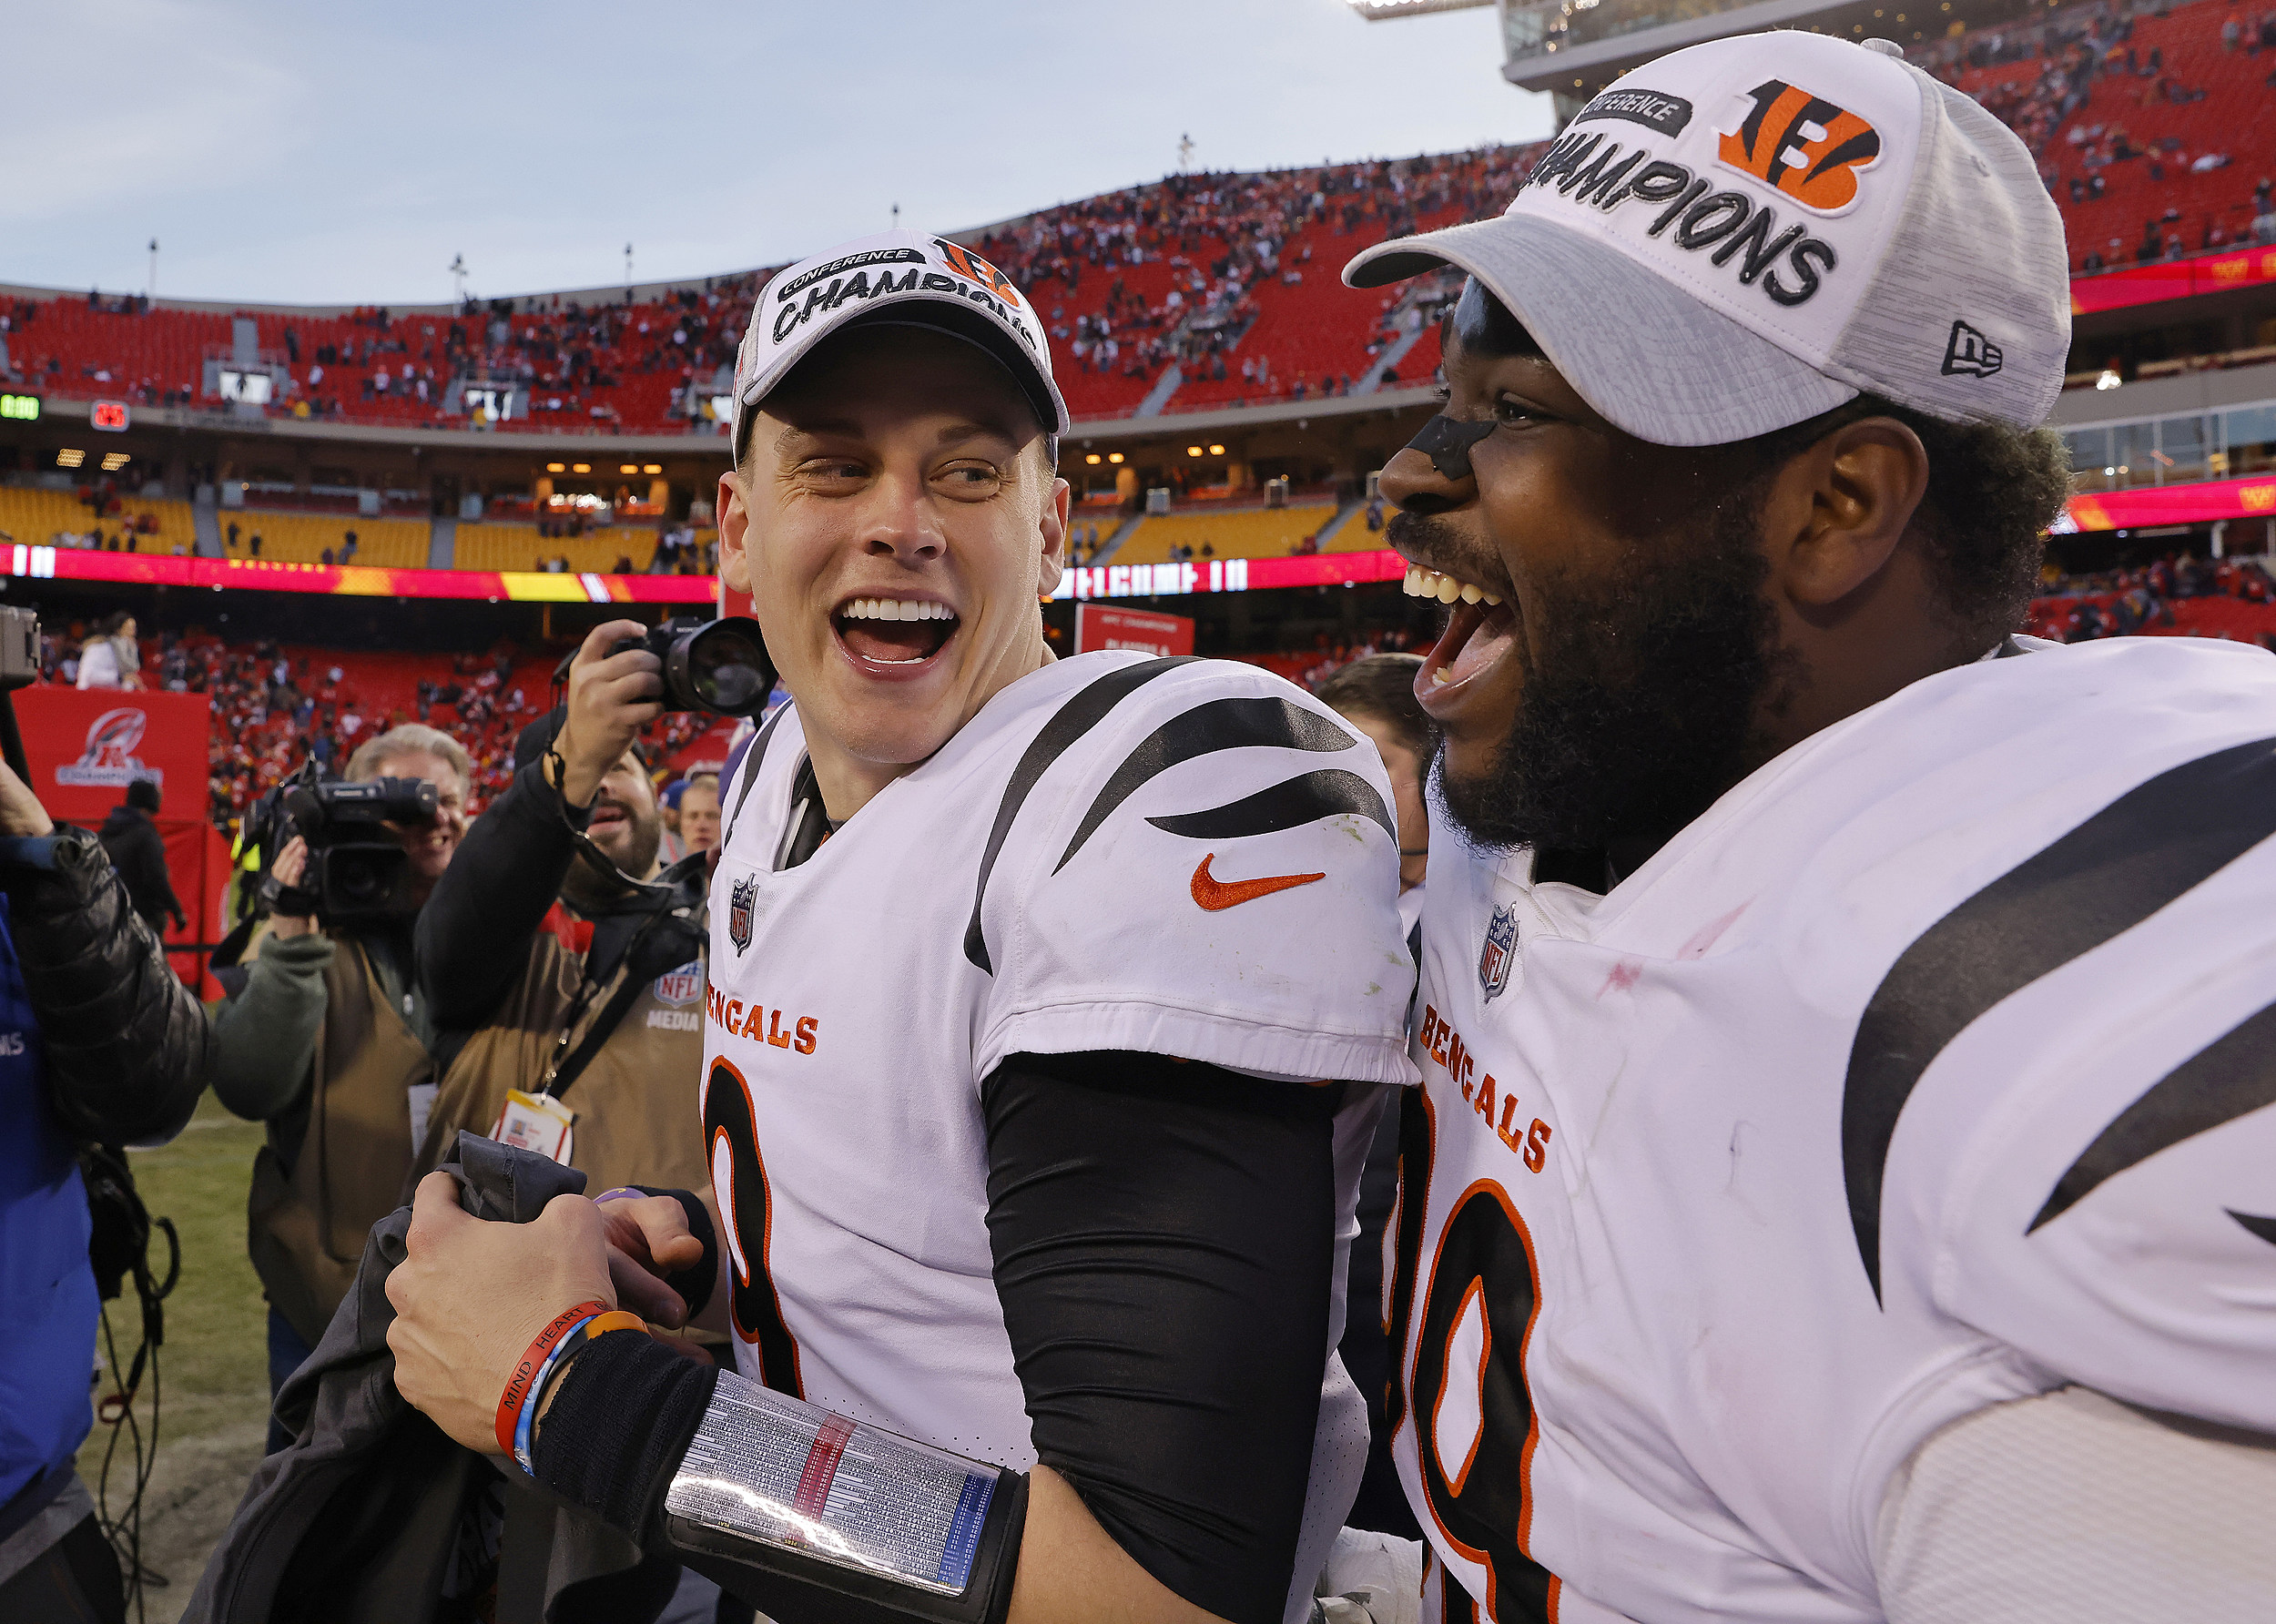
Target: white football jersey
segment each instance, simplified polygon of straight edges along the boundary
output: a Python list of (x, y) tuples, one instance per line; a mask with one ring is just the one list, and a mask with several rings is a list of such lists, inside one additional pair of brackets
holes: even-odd
[[(1037, 1459), (991, 1269), (981, 1083), (1011, 1054), (1126, 1051), (1170, 1055), (1269, 1076), (1385, 1085), (1414, 1081), (1404, 1023), (1415, 972), (1397, 919), (1395, 815), (1377, 753), (1302, 691), (1255, 666), (1098, 652), (1055, 663), (1005, 687), (934, 756), (880, 792), (802, 863), (787, 867), (806, 751), (795, 706), (760, 735), (756, 776), (727, 787), (728, 830), (714, 880), (704, 1118), (728, 1263), (737, 1359), (746, 1375), (853, 1417), (971, 1457), (1024, 1469)], [(1364, 1405), (1334, 1355), (1358, 1172), (1385, 1089), (1355, 1086), (1335, 1125), (1339, 1227), (1327, 1369), (1295, 1588), (1301, 1601), (1356, 1489), (1369, 1442)]]
[(1939, 1426), (1979, 1409), (2074, 1382), (2135, 1404), (2276, 1433), (2276, 659), (2235, 644), (2132, 638), (1990, 660), (1931, 677), (1804, 742), (1749, 776), (1605, 897), (1530, 877), (1530, 854), (1435, 853), (1424, 923), (1416, 1051), (1425, 1084), (1404, 1125), (1405, 1180), (1387, 1316), (1403, 1355), (1394, 1453), (1438, 1563), (1495, 1619), (1845, 1623), (1882, 1619), (1873, 1564), (1875, 1522), (1890, 1477)]

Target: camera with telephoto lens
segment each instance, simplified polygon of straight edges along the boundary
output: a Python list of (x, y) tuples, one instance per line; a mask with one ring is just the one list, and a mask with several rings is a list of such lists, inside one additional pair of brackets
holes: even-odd
[(416, 911), (409, 855), (390, 827), (418, 827), (433, 823), (439, 807), (437, 786), (422, 779), (385, 777), (361, 782), (323, 778), (312, 761), (282, 787), (281, 822), (270, 850), (279, 851), (295, 833), (306, 841), (309, 860), (299, 887), (279, 889), (274, 906), (286, 912), (311, 910), (329, 926), (351, 926), (408, 917)]
[(733, 616), (706, 621), (685, 615), (667, 620), (641, 637), (620, 640), (612, 655), (642, 648), (658, 656), (662, 665), (664, 708), (675, 712), (706, 711), (737, 717), (756, 717), (761, 715), (777, 675), (767, 654), (758, 623), (750, 617)]

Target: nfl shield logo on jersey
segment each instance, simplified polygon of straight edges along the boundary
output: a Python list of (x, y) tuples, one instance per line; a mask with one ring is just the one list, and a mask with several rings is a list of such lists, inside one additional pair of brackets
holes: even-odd
[(1489, 1001), (1504, 990), (1519, 951), (1515, 904), (1496, 908), (1489, 919), (1478, 962), (1478, 976), (1484, 999)]
[(737, 879), (731, 889), (728, 915), (728, 936), (739, 956), (747, 947), (752, 938), (757, 885), (755, 875)]

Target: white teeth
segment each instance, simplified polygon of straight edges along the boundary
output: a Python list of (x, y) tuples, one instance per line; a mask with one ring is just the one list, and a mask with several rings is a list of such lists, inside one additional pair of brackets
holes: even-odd
[(845, 618), (897, 621), (949, 620), (957, 618), (949, 605), (928, 600), (900, 600), (876, 598), (860, 598), (848, 603), (839, 612)]
[(1447, 685), (1450, 680), (1445, 668), (1441, 666), (1434, 670), (1431, 675), (1431, 679), (1434, 686), (1442, 686)]
[(1471, 584), (1460, 582), (1440, 573), (1410, 564), (1402, 583), (1402, 593), (1406, 595), (1438, 601), (1450, 605), (1458, 602), (1471, 604), (1482, 603), (1489, 607), (1499, 606), (1503, 601), (1500, 597)]

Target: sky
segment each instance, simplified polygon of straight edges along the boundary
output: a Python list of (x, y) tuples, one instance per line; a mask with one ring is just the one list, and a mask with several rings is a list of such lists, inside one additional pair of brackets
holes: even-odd
[(147, 292), (153, 236), (161, 297), (290, 303), (430, 303), (452, 297), (449, 265), (462, 253), (478, 297), (623, 282), (626, 242), (643, 282), (777, 264), (892, 224), (956, 230), (1163, 176), (1190, 134), (1194, 167), (1248, 169), (1455, 149), (1549, 134), (1549, 100), (1506, 84), (1492, 7), (1368, 24), (1340, 0), (844, 0), (800, 6), (767, 0), (563, 1), (546, 7), (409, 0), (321, 6), (257, 0), (80, 0), (17, 10), (9, 24), (10, 160), (0, 171), (0, 282)]

